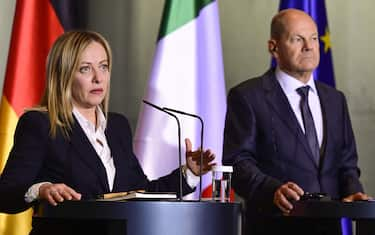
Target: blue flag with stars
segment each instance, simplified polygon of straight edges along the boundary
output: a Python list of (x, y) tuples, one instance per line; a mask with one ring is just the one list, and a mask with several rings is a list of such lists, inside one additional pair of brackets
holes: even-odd
[(314, 78), (327, 84), (335, 88), (335, 82), (333, 66), (331, 51), (330, 34), (328, 25), (326, 9), (324, 0), (281, 0), (279, 8), (281, 10), (289, 8), (293, 8), (302, 10), (307, 13), (313, 18), (317, 25), (320, 45), (320, 62), (319, 66), (315, 69), (314, 74)]
[[(280, 0), (279, 10), (287, 9), (288, 8), (293, 8), (302, 10), (308, 14), (313, 18), (317, 25), (320, 45), (320, 62), (318, 67), (314, 71), (314, 79), (318, 80), (327, 84), (335, 88), (335, 82), (331, 50), (330, 33), (329, 29), (325, 4), (325, 0)], [(345, 235), (352, 235), (352, 227), (351, 220), (346, 218), (341, 218), (342, 234)]]

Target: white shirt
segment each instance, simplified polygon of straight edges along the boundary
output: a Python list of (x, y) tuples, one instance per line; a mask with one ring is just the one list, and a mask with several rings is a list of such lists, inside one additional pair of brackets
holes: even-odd
[(104, 115), (100, 107), (97, 107), (96, 112), (96, 116), (97, 124), (96, 126), (88, 120), (73, 106), (73, 114), (76, 118), (79, 124), (85, 133), (91, 144), (95, 150), (106, 170), (107, 178), (108, 183), (110, 191), (112, 191), (113, 187), (116, 170), (111, 152), (107, 142), (105, 134), (106, 124), (106, 120)]
[(321, 106), (320, 101), (313, 77), (312, 75), (307, 83), (305, 84), (302, 82), (282, 71), (278, 66), (275, 73), (275, 74), (278, 81), (289, 102), (290, 105), (300, 125), (301, 129), (305, 132), (302, 115), (300, 107), (300, 103), (301, 99), (300, 95), (295, 91), (299, 88), (303, 86), (310, 86), (308, 98), (308, 102), (313, 118), (318, 140), (320, 148), (323, 141), (323, 120)]

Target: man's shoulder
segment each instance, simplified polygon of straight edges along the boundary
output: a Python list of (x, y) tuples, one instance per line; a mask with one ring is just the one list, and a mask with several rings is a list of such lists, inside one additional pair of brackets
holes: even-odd
[(231, 87), (231, 91), (244, 92), (248, 93), (250, 91), (254, 92), (263, 90), (263, 89), (268, 82), (272, 80), (270, 79), (274, 79), (274, 70), (271, 69), (259, 76), (255, 77), (253, 77), (242, 82), (232, 88)]
[(344, 97), (344, 93), (341, 91), (324, 83), (320, 81), (315, 81), (315, 83), (319, 93), (319, 95), (327, 96), (333, 98), (342, 98)]

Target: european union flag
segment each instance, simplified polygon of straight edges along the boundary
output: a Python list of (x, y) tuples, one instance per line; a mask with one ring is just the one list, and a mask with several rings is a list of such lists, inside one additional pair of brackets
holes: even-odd
[[(320, 63), (318, 67), (314, 72), (314, 78), (327, 84), (335, 88), (335, 83), (333, 65), (331, 51), (330, 33), (328, 25), (326, 9), (325, 4), (325, 0), (281, 0), (280, 2), (279, 9), (281, 10), (289, 8), (293, 8), (302, 10), (307, 13), (313, 18), (317, 25), (320, 44)], [(351, 220), (346, 218), (342, 218), (341, 222), (343, 235), (352, 235), (352, 227)]]
[(318, 67), (314, 72), (314, 78), (327, 84), (331, 86), (335, 87), (335, 82), (331, 51), (330, 33), (328, 25), (326, 9), (324, 0), (281, 0), (279, 8), (280, 10), (289, 8), (293, 8), (302, 10), (307, 13), (313, 18), (317, 25), (320, 44), (320, 63)]

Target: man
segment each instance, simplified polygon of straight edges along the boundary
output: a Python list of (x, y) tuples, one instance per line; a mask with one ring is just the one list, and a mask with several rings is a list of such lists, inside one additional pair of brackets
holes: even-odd
[(246, 200), (246, 223), (249, 234), (285, 234), (299, 234), (299, 232), (315, 234), (339, 234), (340, 228), (338, 221), (325, 227), (320, 220), (318, 228), (309, 222), (277, 217), (276, 215), (287, 214), (293, 209), (292, 202), (300, 199), (305, 192), (317, 193), (315, 192), (327, 193), (333, 198), (347, 201), (368, 199), (359, 180), (360, 171), (357, 166), (357, 152), (345, 98), (342, 93), (313, 79), (313, 70), (319, 65), (319, 39), (316, 25), (310, 16), (296, 9), (289, 9), (279, 12), (271, 21), (271, 37), (268, 43), (268, 49), (277, 62), (277, 68), (270, 70), (261, 76), (244, 82), (229, 91), (225, 131), (223, 164), (229, 164), (234, 166), (233, 185), (236, 192)]

